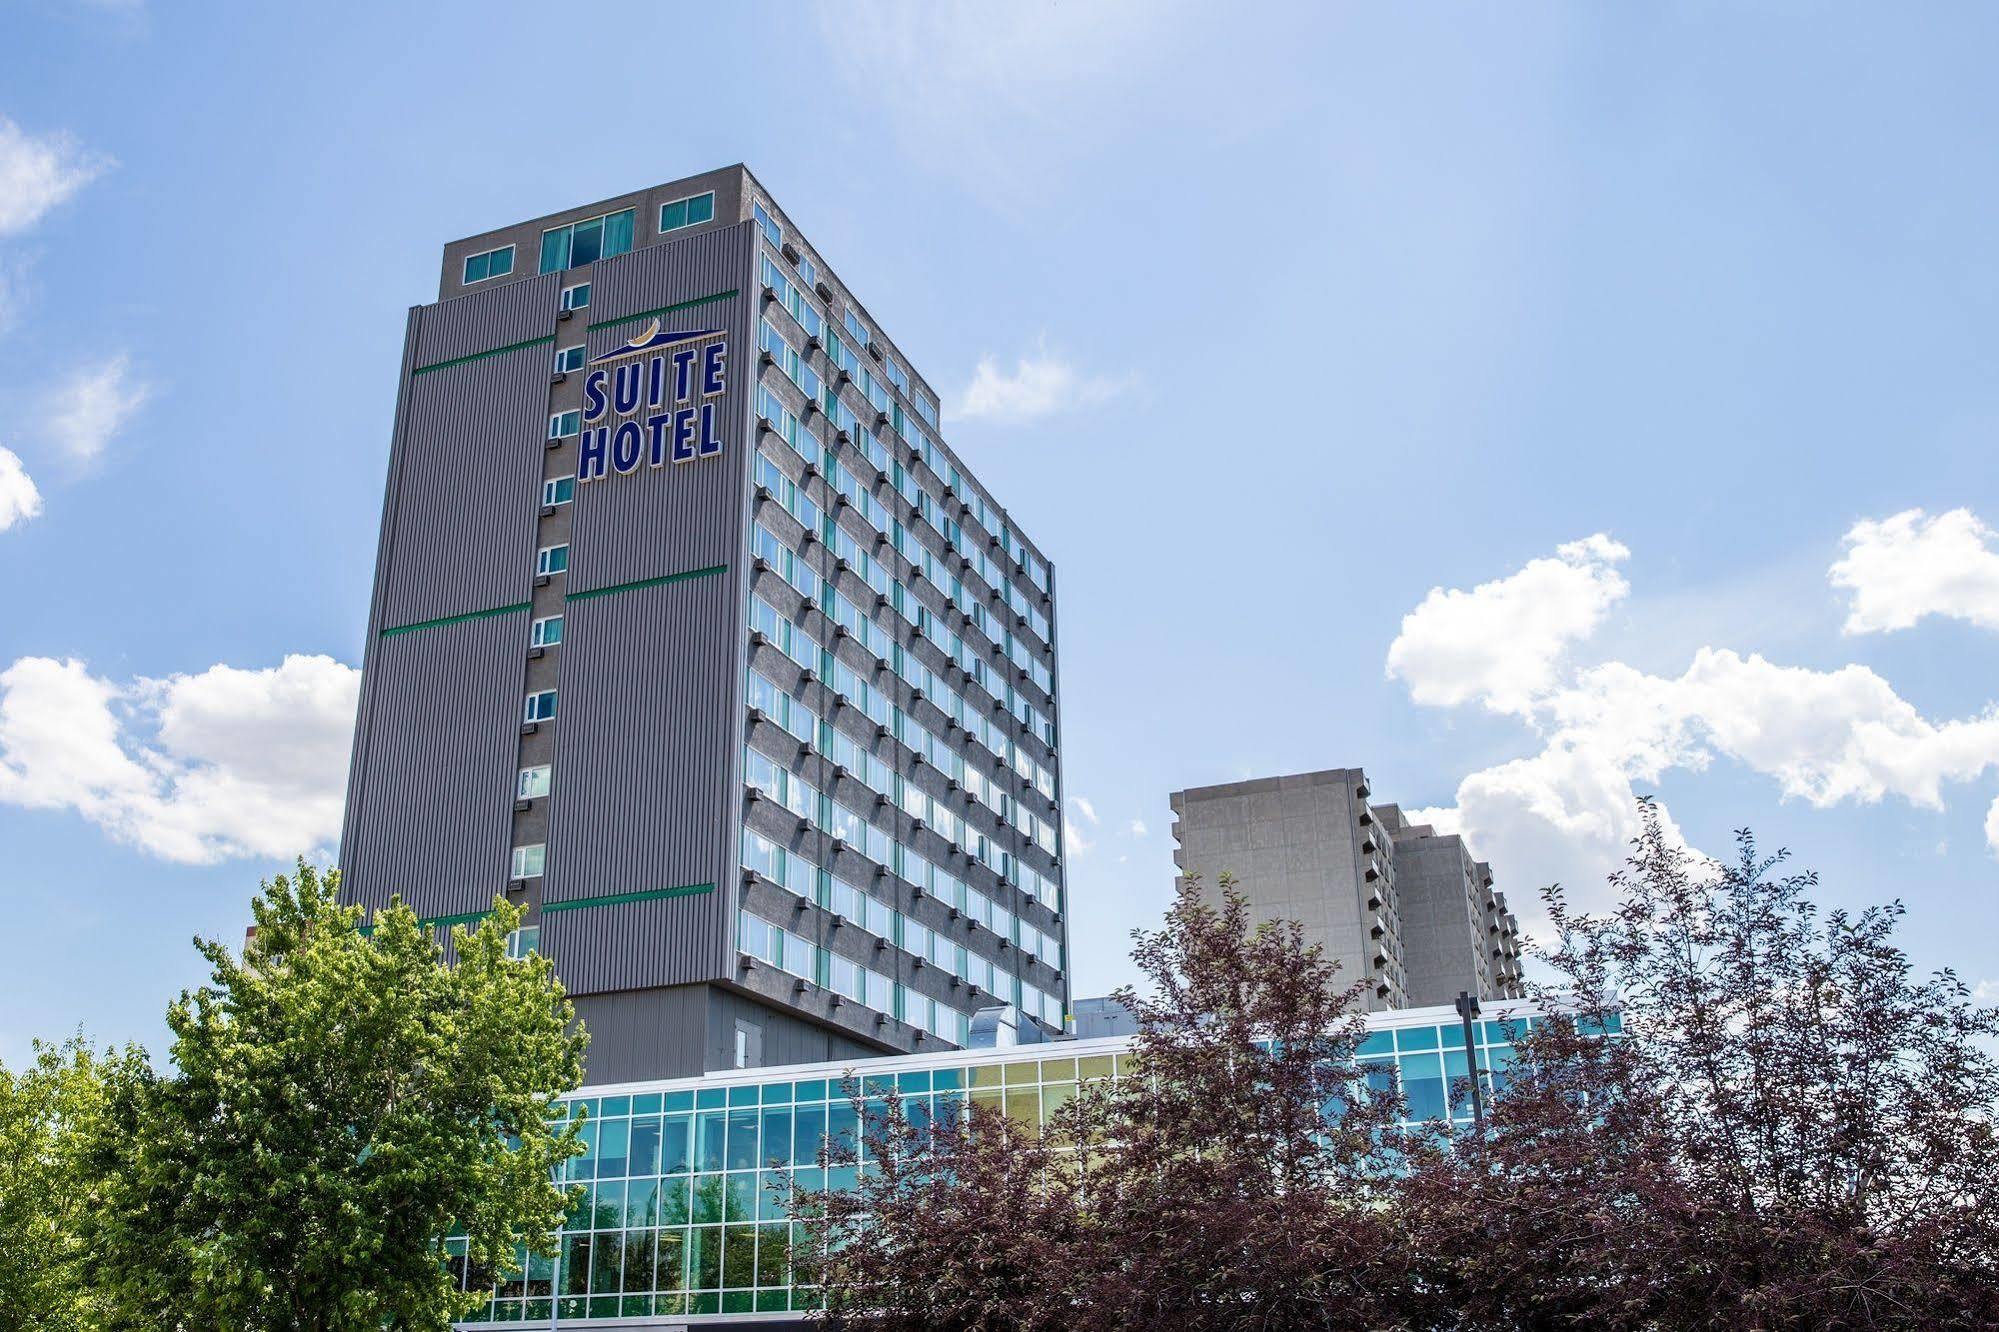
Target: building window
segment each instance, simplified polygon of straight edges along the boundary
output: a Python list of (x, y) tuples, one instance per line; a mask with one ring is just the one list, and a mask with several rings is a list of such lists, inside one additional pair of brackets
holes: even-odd
[(623, 254), (632, 248), (635, 211), (630, 209), (547, 230), (543, 234), (540, 263), (540, 273), (555, 272)]
[(591, 290), (591, 283), (582, 283), (563, 288), (561, 295), (560, 308), (564, 310), (575, 310), (585, 308), (590, 304)]
[(782, 245), (782, 231), (760, 201), (753, 200), (753, 216), (756, 223), (771, 246), (776, 248)]
[(802, 280), (809, 286), (815, 284), (817, 279), (816, 267), (809, 258), (801, 254), (795, 266)]
[(509, 934), (507, 944), (507, 956), (514, 960), (521, 960), (534, 953), (538, 952), (540, 927), (536, 925), (520, 927)]
[(666, 203), (661, 206), (659, 221), (659, 231), (663, 233), (710, 221), (714, 215), (714, 192), (702, 194)]
[(563, 618), (559, 615), (534, 620), (531, 626), (531, 647), (544, 647), (558, 645), (562, 642)]
[(527, 695), (524, 710), (524, 722), (536, 722), (553, 719), (556, 714), (557, 691), (553, 690), (544, 690)]
[(517, 799), (535, 799), (547, 796), (550, 790), (552, 769), (549, 764), (520, 768), (517, 787)]
[(574, 437), (580, 433), (581, 417), (580, 408), (553, 414), (550, 418), (548, 439), (556, 439)]
[(569, 545), (565, 544), (542, 548), (537, 552), (536, 569), (537, 575), (548, 576), (567, 571)]
[(847, 330), (857, 341), (863, 347), (867, 346), (871, 339), (870, 330), (856, 315), (852, 310), (847, 310), (844, 315), (843, 323)]
[(556, 352), (554, 366), (555, 372), (564, 373), (581, 370), (585, 362), (585, 349), (582, 344), (561, 348)]
[(539, 843), (513, 847), (510, 876), (514, 879), (538, 878), (542, 876), (545, 863), (545, 844)]
[(575, 479), (572, 474), (545, 480), (542, 500), (543, 506), (558, 506), (573, 501)]
[(463, 285), (469, 285), (482, 281), (506, 275), (512, 271), (515, 248), (512, 244), (466, 257), (463, 270)]

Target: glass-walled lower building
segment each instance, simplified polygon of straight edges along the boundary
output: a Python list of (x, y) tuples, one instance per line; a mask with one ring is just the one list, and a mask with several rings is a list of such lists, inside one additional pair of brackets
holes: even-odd
[[(565, 1102), (566, 1112), (581, 1118), (586, 1152), (566, 1164), (566, 1181), (581, 1187), (553, 1259), (533, 1259), (523, 1273), (494, 1287), (488, 1307), (469, 1324), (644, 1326), (659, 1322), (731, 1325), (802, 1318), (816, 1302), (813, 1289), (796, 1278), (791, 1255), (804, 1241), (781, 1181), (788, 1175), (804, 1188), (853, 1186), (864, 1161), (823, 1173), (816, 1163), (827, 1139), (864, 1154), (859, 1115), (845, 1088), (850, 1078), (874, 1101), (896, 1092), (912, 1116), (947, 1116), (969, 1105), (987, 1105), (1036, 1126), (1088, 1081), (1120, 1077), (1127, 1067), (1131, 1038), (1115, 1037), (713, 1073), (671, 1081), (598, 1087)], [(1361, 1052), (1379, 1086), (1398, 1076), (1412, 1120), (1470, 1122), (1471, 1105), (1459, 1091), (1474, 1064), (1488, 1090), (1503, 1085), (1512, 1062), (1512, 1042), (1535, 1018), (1518, 1007), (1475, 1023), (1469, 1051), (1461, 1020), (1452, 1009), (1432, 1008), (1373, 1013)], [(452, 1260), (467, 1287), (487, 1285), (479, 1273), (465, 1271), (459, 1245)]]

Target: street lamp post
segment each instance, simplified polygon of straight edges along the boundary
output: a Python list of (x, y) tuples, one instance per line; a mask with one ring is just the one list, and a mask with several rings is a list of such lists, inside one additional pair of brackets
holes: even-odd
[(1468, 991), (1461, 991), (1454, 1004), (1461, 1018), (1464, 1044), (1470, 1081), (1475, 1131), (1482, 1141), (1484, 1132), (1484, 1111), (1481, 1075), (1477, 1059), (1473, 1020), (1480, 1014), (1479, 1000)]

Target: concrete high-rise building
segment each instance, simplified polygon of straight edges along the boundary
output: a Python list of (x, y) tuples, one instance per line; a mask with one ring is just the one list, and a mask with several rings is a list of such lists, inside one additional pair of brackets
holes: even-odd
[(940, 438), (936, 393), (757, 180), (739, 165), (500, 228), (445, 245), (439, 300), (409, 311), (341, 858), (345, 897), (374, 910), (398, 893), (428, 922), (474, 919), (502, 894), (528, 910), (517, 944), (550, 957), (592, 1032), (590, 1083), (962, 1046), (974, 1013), (1008, 1004), (1049, 1033), (1061, 1030), (1069, 994), (1061, 841), (1054, 575), (1047, 558)]
[(1494, 888), (1491, 865), (1475, 859), (1460, 835), (1436, 833), (1430, 825), (1410, 824), (1395, 804), (1375, 806), (1377, 822), (1389, 830), (1394, 848), (1395, 882), (1408, 993), (1412, 1005), (1445, 1004), (1467, 991), (1483, 999), (1509, 999), (1521, 996), (1520, 942), (1517, 921), (1508, 909), (1504, 894)]
[(1366, 978), (1371, 1008), (1399, 1008), (1409, 1003), (1394, 885), (1394, 846), (1368, 804), (1369, 786), (1363, 770), (1350, 768), (1200, 787), (1171, 794), (1176, 860), (1182, 878), (1198, 877), (1210, 893), (1224, 872), (1235, 875), (1248, 901), (1253, 922), (1281, 919), (1299, 921), (1309, 942), (1321, 944), (1328, 959), (1338, 964), (1341, 983)]
[(1488, 1000), (1520, 995), (1518, 926), (1492, 885), (1491, 867), (1475, 860), (1461, 838), (1407, 823), (1395, 805), (1371, 805), (1368, 779), (1361, 768), (1348, 768), (1194, 788), (1172, 794), (1176, 861), (1183, 877), (1198, 876), (1209, 891), (1224, 872), (1236, 876), (1254, 921), (1295, 920), (1338, 966), (1342, 983), (1365, 977), (1370, 1007), (1395, 1008), (1451, 1004), (1462, 990)]

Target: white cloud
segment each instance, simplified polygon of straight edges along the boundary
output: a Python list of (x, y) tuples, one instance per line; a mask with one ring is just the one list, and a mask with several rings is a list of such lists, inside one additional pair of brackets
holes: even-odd
[(1133, 819), (1129, 825), (1129, 832), (1133, 837), (1142, 838), (1148, 836), (1148, 829), (1146, 823), (1141, 819)]
[(1999, 856), (1999, 799), (1996, 799), (1988, 809), (1984, 825), (1984, 832), (1988, 846), (1995, 854)]
[(39, 514), (42, 506), (40, 493), (17, 455), (4, 447), (0, 447), (0, 531), (4, 531), (17, 523), (33, 518)]
[(1435, 588), (1405, 617), (1387, 655), (1387, 676), (1405, 681), (1415, 702), (1448, 707), (1477, 699), (1493, 712), (1525, 714), (1551, 686), (1570, 646), (1589, 635), (1630, 588), (1615, 566), (1629, 557), (1628, 548), (1600, 533), (1559, 547), (1554, 557), (1535, 558), (1515, 573), (1469, 590)]
[[(1787, 666), (1722, 648), (1700, 647), (1679, 676), (1654, 675), (1615, 661), (1582, 670), (1559, 665), (1564, 649), (1582, 633), (1550, 633), (1543, 621), (1542, 651), (1510, 664), (1476, 660), (1456, 673), (1403, 670), (1417, 702), (1475, 703), (1524, 717), (1539, 733), (1540, 752), (1472, 773), (1460, 783), (1453, 807), (1410, 811), (1410, 819), (1461, 832), (1516, 890), (1515, 905), (1534, 918), (1532, 891), (1555, 879), (1571, 886), (1582, 904), (1600, 903), (1603, 878), (1621, 863), (1638, 828), (1635, 783), (1657, 784), (1671, 771), (1702, 771), (1718, 759), (1731, 760), (1773, 780), (1781, 794), (1822, 808), (1894, 797), (1940, 809), (1944, 783), (1970, 781), (1999, 766), (1999, 707), (1964, 719), (1936, 720), (1924, 716), (1870, 668), (1853, 664), (1829, 671)], [(1519, 588), (1527, 570), (1469, 593), (1432, 593), (1426, 603), (1460, 608), (1492, 588)], [(1988, 818), (1988, 836), (1999, 850), (1999, 809)], [(1562, 574), (1544, 569), (1540, 581), (1562, 585)]]
[(1070, 797), (1070, 802), (1073, 808), (1091, 825), (1096, 825), (1099, 821), (1098, 816), (1091, 801), (1085, 797), (1079, 795)]
[(1980, 980), (1972, 987), (1971, 998), (1975, 1004), (1988, 1006), (1999, 1005), (1999, 980)]
[(970, 384), (950, 410), (953, 415), (966, 419), (984, 419), (1016, 425), (1103, 402), (1123, 390), (1125, 381), (1082, 375), (1068, 363), (1047, 352), (1020, 357), (1011, 373), (1003, 371), (995, 357), (981, 357)]
[(30, 229), (53, 209), (71, 197), (110, 166), (106, 159), (80, 150), (67, 136), (57, 133), (36, 138), (11, 120), (0, 114), (0, 236), (18, 235)]
[(83, 366), (63, 381), (51, 395), (48, 432), (56, 444), (74, 461), (85, 464), (94, 462), (150, 396), (151, 389), (133, 376), (128, 355), (119, 353), (98, 364)]
[(1999, 628), (1999, 536), (1968, 509), (1960, 508), (1932, 517), (1918, 507), (1881, 519), (1856, 522), (1843, 539), (1845, 553), (1829, 570), (1830, 583), (1851, 593), (1844, 632), (1854, 634), (1908, 629), (1926, 615), (1960, 618), (1987, 628)]
[(245, 670), (218, 664), (201, 673), (120, 684), (91, 675), (83, 661), (22, 657), (0, 675), (0, 801), (30, 808), (74, 811), (119, 838), (166, 860), (199, 864), (246, 856), (280, 857), (317, 851), (337, 838), (360, 672), (324, 656), (291, 655), (275, 668)]

